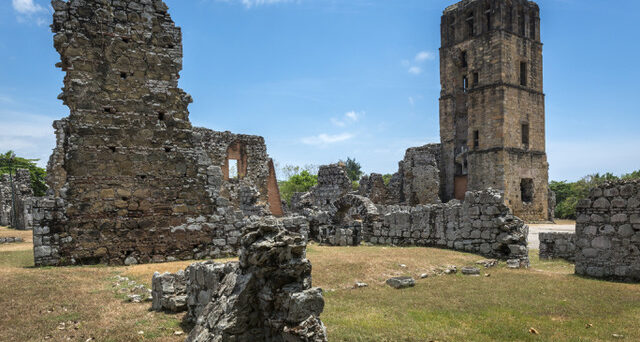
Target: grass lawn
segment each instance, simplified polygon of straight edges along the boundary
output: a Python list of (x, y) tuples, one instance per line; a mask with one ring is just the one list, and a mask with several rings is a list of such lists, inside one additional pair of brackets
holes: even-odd
[[(536, 251), (532, 251), (532, 267), (527, 270), (508, 270), (503, 265), (483, 271), (483, 276), (444, 275), (418, 279), (420, 275), (443, 265), (469, 266), (482, 258), (475, 255), (429, 248), (363, 247), (349, 248), (311, 245), (307, 254), (313, 265), (314, 285), (325, 289), (326, 308), (321, 318), (327, 325), (331, 341), (602, 341), (615, 340), (640, 341), (640, 285), (605, 282), (573, 276), (573, 265), (561, 261), (543, 262), (538, 260)], [(113, 284), (115, 275), (126, 276), (148, 286), (154, 271), (175, 271), (185, 267), (191, 262), (183, 262), (125, 267), (71, 267), (34, 269), (30, 239), (24, 243), (0, 246), (0, 341), (103, 341), (183, 341), (186, 335), (176, 336), (175, 331), (182, 331), (180, 324), (183, 315), (168, 315), (149, 311), (150, 303), (125, 303)], [(416, 288), (396, 290), (384, 285), (386, 278), (396, 275), (411, 275), (417, 278)], [(0, 228), (0, 236), (16, 236), (27, 237), (25, 233)], [(369, 283), (369, 287), (358, 289), (351, 288), (356, 281)], [(532, 327), (540, 334), (529, 333)]]

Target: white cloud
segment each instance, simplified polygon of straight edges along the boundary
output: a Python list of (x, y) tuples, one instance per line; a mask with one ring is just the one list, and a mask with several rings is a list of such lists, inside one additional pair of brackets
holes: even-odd
[(246, 8), (250, 8), (265, 5), (270, 5), (282, 3), (299, 2), (301, 1), (299, 0), (215, 0), (219, 2), (224, 2), (237, 3), (241, 4)]
[(408, 73), (415, 75), (420, 75), (423, 71), (423, 66), (427, 60), (435, 60), (435, 54), (431, 52), (427, 51), (420, 51), (415, 56), (412, 61), (406, 59), (401, 61), (401, 65), (407, 69)]
[(23, 157), (41, 159), (38, 163), (41, 166), (45, 166), (52, 149), (55, 145), (55, 135), (52, 126), (53, 118), (41, 115), (37, 115), (23, 112), (0, 109), (0, 127), (2, 127), (2, 134), (0, 134), (0, 152), (6, 152), (6, 150), (14, 150), (18, 155)]
[(410, 105), (412, 105), (412, 107), (415, 103), (415, 99), (411, 96), (410, 95), (409, 100)]
[(324, 133), (316, 136), (306, 137), (301, 140), (303, 144), (312, 145), (327, 145), (345, 141), (352, 139), (354, 135), (350, 133), (345, 133), (334, 135), (324, 134)]
[(427, 60), (433, 60), (435, 59), (435, 55), (431, 52), (425, 51), (420, 51), (415, 57), (415, 61), (418, 62), (423, 62)]
[(342, 119), (335, 118), (331, 118), (330, 120), (332, 124), (338, 127), (344, 127), (348, 125), (349, 124), (358, 122), (361, 118), (365, 116), (365, 112), (361, 111), (362, 112), (351, 111), (346, 113), (345, 113)]
[(36, 3), (32, 0), (12, 0), (13, 7), (18, 13), (28, 15), (35, 14), (41, 12), (46, 12), (45, 8)]
[(16, 18), (19, 23), (34, 23), (39, 26), (45, 26), (49, 21), (45, 16), (49, 11), (44, 7), (39, 4), (34, 2), (34, 0), (12, 0), (12, 5), (16, 12)]
[(413, 66), (408, 69), (409, 74), (418, 75), (422, 73), (422, 68), (421, 68), (417, 66)]

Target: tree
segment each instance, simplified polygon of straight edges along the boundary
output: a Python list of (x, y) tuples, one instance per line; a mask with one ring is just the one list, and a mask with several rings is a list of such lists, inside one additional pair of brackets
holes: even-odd
[(7, 174), (11, 172), (14, 176), (17, 169), (27, 169), (30, 173), (31, 183), (35, 196), (44, 196), (47, 189), (47, 186), (45, 181), (46, 171), (42, 168), (37, 166), (36, 163), (39, 159), (28, 159), (20, 157), (17, 157), (13, 151), (9, 151), (3, 154), (0, 154), (0, 174)]
[(305, 192), (309, 191), (312, 187), (316, 185), (318, 181), (318, 176), (311, 174), (308, 170), (304, 170), (299, 173), (292, 175), (288, 180), (279, 182), (279, 187), (282, 200), (283, 199), (290, 204), (293, 194), (299, 192)]
[(355, 182), (359, 181), (363, 173), (361, 170), (361, 165), (355, 159), (352, 159), (348, 157), (346, 161), (340, 161), (345, 164), (345, 169), (346, 167), (347, 174), (350, 180)]

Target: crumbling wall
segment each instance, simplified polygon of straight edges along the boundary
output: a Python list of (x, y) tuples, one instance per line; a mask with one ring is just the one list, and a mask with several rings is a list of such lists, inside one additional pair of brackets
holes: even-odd
[(406, 206), (388, 206), (378, 205), (379, 218), (371, 220), (372, 224), (364, 225), (363, 237), (365, 241), (375, 244), (429, 246), (447, 248), (479, 254), (487, 257), (505, 260), (518, 260), (521, 266), (529, 266), (527, 242), (528, 228), (519, 218), (515, 217), (504, 203), (502, 193), (490, 189), (485, 191), (467, 192), (465, 202), (452, 201), (445, 204), (420, 205), (412, 207)]
[(34, 196), (31, 181), (29, 170), (23, 169), (17, 169), (12, 178), (7, 174), (0, 175), (0, 226), (10, 226), (16, 229), (23, 230), (28, 230), (32, 228), (32, 224), (30, 200)]
[(539, 233), (539, 242), (540, 240), (539, 255), (540, 259), (563, 259), (571, 262), (575, 262), (576, 248), (575, 233), (563, 233), (555, 232), (553, 233)]
[(399, 162), (398, 172), (394, 174), (388, 185), (384, 183), (382, 175), (374, 173), (361, 179), (360, 184), (359, 194), (369, 198), (376, 204), (393, 205), (401, 204), (412, 206), (424, 204), (440, 203), (440, 166), (441, 144), (430, 144), (419, 147), (407, 148), (404, 159)]
[(576, 274), (600, 278), (605, 278), (629, 281), (640, 281), (640, 180), (628, 181), (610, 182), (592, 189), (588, 197), (578, 202), (576, 213), (576, 263), (575, 270)]
[[(239, 237), (247, 215), (271, 215), (267, 180), (276, 175), (269, 172), (269, 160), (263, 138), (193, 128), (188, 119), (191, 97), (178, 87), (179, 72), (182, 67), (182, 46), (180, 29), (175, 26), (163, 1), (91, 1), (73, 0), (66, 2), (57, 0), (52, 2), (54, 10), (54, 44), (61, 57), (60, 67), (66, 72), (63, 93), (59, 96), (70, 109), (69, 117), (55, 122), (57, 145), (48, 164), (48, 180), (52, 196), (34, 204), (34, 209), (39, 211), (37, 222), (39, 228), (34, 235), (35, 265), (91, 264), (96, 263), (124, 264), (154, 262), (231, 255), (237, 252)], [(239, 159), (242, 169), (237, 179), (228, 179), (228, 160)]]
[(192, 342), (217, 341), (327, 341), (326, 331), (319, 317), (324, 307), (321, 289), (311, 287), (311, 264), (306, 258), (306, 242), (303, 235), (287, 231), (280, 220), (266, 219), (254, 223), (247, 228), (243, 236), (239, 262), (219, 263), (208, 262), (192, 264), (186, 271), (174, 274), (154, 275), (153, 303), (156, 311), (176, 308), (171, 302), (183, 302), (186, 295), (187, 309), (186, 320), (196, 324), (186, 341)]

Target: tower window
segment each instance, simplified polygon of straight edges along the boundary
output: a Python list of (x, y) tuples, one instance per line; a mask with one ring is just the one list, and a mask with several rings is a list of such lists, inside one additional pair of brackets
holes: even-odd
[(473, 146), (474, 148), (478, 148), (479, 146), (479, 131), (477, 130), (475, 130), (473, 134)]
[(529, 124), (522, 124), (521, 131), (521, 141), (525, 148), (528, 148), (529, 144)]
[(532, 39), (536, 39), (536, 20), (534, 20), (534, 15), (530, 16), (530, 38)]
[(463, 78), (463, 88), (464, 92), (467, 92), (468, 90), (468, 78), (469, 77), (465, 76)]
[(523, 86), (527, 86), (527, 63), (525, 62), (521, 62), (520, 65), (520, 85)]
[(468, 66), (467, 56), (467, 52), (465, 51), (464, 50), (461, 54), (461, 63), (463, 68), (467, 68)]
[(239, 177), (238, 168), (238, 160), (233, 159), (229, 159), (228, 161), (229, 169), (229, 179), (235, 179)]
[(473, 75), (473, 85), (474, 87), (478, 85), (479, 83), (479, 74), (478, 72), (474, 72)]
[(492, 19), (491, 15), (491, 11), (490, 7), (488, 7), (485, 12), (486, 21), (486, 25), (487, 31), (490, 31), (492, 27), (492, 24), (491, 19)]
[(475, 24), (474, 20), (474, 16), (473, 12), (469, 14), (466, 20), (468, 29), (468, 35), (469, 37), (473, 37), (475, 35), (474, 28)]
[(521, 192), (521, 199), (523, 203), (529, 203), (533, 202), (534, 194), (534, 184), (533, 179), (527, 178), (521, 180), (520, 188)]
[(525, 34), (525, 15), (523, 10), (520, 10), (518, 15), (519, 33), (520, 35), (524, 36)]

